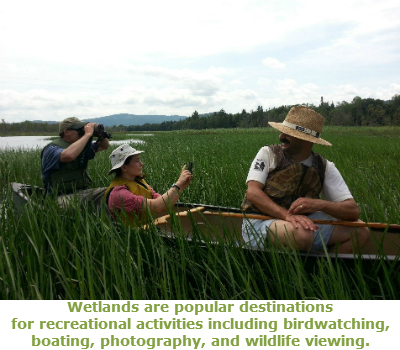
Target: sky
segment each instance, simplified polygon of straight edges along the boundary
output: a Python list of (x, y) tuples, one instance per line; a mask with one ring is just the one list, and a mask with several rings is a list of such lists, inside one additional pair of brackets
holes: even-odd
[(200, 1), (182, 0), (132, 0), (94, 1), (14, 0), (3, 2), (0, 8), (0, 118), (7, 122), (20, 122), (26, 120), (41, 120), (58, 121), (71, 116), (86, 119), (121, 113), (174, 115), (191, 116), (195, 110), (200, 114), (223, 110), (229, 113), (256, 110), (259, 105), (266, 109), (280, 106), (306, 103), (319, 105), (322, 97), (328, 103), (350, 102), (356, 97), (388, 100), (400, 92), (400, 2), (396, 0), (338, 0), (334, 1), (312, 0), (204, 0)]

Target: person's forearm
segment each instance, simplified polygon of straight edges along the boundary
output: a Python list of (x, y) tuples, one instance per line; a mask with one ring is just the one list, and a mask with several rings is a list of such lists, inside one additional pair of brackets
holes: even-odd
[(261, 211), (266, 214), (280, 219), (284, 219), (287, 215), (288, 211), (284, 207), (280, 206), (274, 202), (273, 202), (271, 198), (269, 197), (262, 191), (254, 189), (248, 189), (246, 193), (247, 195), (247, 199), (257, 208)]
[(102, 139), (99, 143), (99, 145), (98, 152), (104, 150), (108, 149), (109, 145), (109, 139), (106, 138)]
[[(275, 217), (275, 218), (290, 222), (296, 230), (300, 227), (302, 227), (307, 230), (316, 231), (317, 227), (315, 225), (307, 216), (303, 215), (306, 212), (299, 212), (296, 206), (297, 213), (293, 213), (294, 209), (292, 207), (288, 210), (285, 208), (277, 204), (264, 192), (262, 190), (263, 185), (254, 181), (248, 183), (247, 197), (249, 201), (253, 203), (257, 208), (268, 215)], [(292, 209), (292, 212), (289, 211)]]
[(153, 199), (147, 200), (147, 205), (151, 211), (156, 212), (160, 212), (165, 210), (174, 205), (178, 200), (180, 195), (183, 191), (190, 183), (192, 178), (192, 174), (186, 169), (186, 166), (183, 166), (182, 171), (178, 179), (174, 185), (172, 185), (170, 189), (161, 196), (157, 198)]
[(86, 134), (79, 139), (75, 142), (71, 144), (68, 148), (64, 149), (61, 154), (60, 159), (61, 162), (69, 162), (74, 160), (83, 150), (85, 146), (89, 140), (91, 136), (92, 135)]
[(321, 200), (321, 211), (336, 218), (340, 220), (355, 221), (359, 219), (360, 211), (355, 201), (351, 199), (340, 202), (333, 202)]
[(147, 206), (152, 212), (154, 212), (158, 213), (170, 208), (171, 207), (178, 201), (180, 193), (183, 191), (181, 189), (180, 192), (177, 188), (173, 187), (170, 188), (170, 189), (161, 196), (157, 198), (153, 199), (147, 199), (143, 206)]
[(328, 201), (320, 199), (315, 199), (302, 197), (294, 201), (289, 209), (289, 214), (295, 215), (298, 214), (306, 214), (321, 211), (340, 220), (353, 221), (358, 220), (360, 213), (359, 209), (354, 199), (348, 199), (343, 201), (337, 202)]

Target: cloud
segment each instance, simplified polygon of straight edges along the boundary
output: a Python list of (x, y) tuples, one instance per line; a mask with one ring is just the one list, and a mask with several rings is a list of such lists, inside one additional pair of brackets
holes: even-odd
[(375, 89), (366, 86), (362, 87), (359, 87), (352, 84), (338, 85), (333, 87), (333, 94), (336, 98), (335, 97), (335, 102), (340, 102), (344, 101), (349, 102), (355, 97), (358, 96), (362, 98), (372, 98), (385, 100), (389, 100), (395, 95), (400, 93), (400, 84), (392, 83), (387, 87), (383, 87), (379, 86)]
[(127, 69), (128, 72), (136, 76), (142, 76), (146, 78), (153, 78), (156, 85), (169, 86), (175, 88), (190, 89), (195, 94), (202, 96), (211, 96), (219, 90), (224, 77), (230, 74), (228, 69), (211, 67), (203, 71), (198, 71), (186, 69), (172, 69), (156, 66), (133, 66)]
[(166, 108), (172, 107), (177, 108), (198, 106), (206, 103), (207, 100), (205, 98), (193, 95), (190, 90), (182, 90), (168, 89), (165, 91), (158, 91), (148, 92), (144, 98), (144, 103), (153, 106), (162, 106), (163, 108), (168, 107)]
[(67, 6), (48, 0), (27, 1), (16, 0), (5, 2), (0, 11), (0, 106), (1, 118), (16, 121), (28, 119), (59, 120), (71, 115), (88, 118), (123, 112), (138, 114), (146, 113), (191, 115), (193, 111), (206, 112), (225, 109), (229, 114), (252, 109), (260, 105), (266, 108), (287, 104), (306, 103), (318, 104), (322, 95), (326, 101), (350, 101), (355, 96), (389, 99), (399, 91), (400, 25), (398, 18), (400, 2), (392, 0), (339, 0), (327, 10), (324, 2), (313, 0), (266, 1), (254, 0), (207, 0), (197, 3), (181, 0), (141, 2), (124, 0), (115, 0), (112, 5), (105, 2), (71, 0)]
[(268, 57), (264, 59), (263, 58), (262, 62), (264, 65), (270, 68), (277, 69), (281, 69), (285, 68), (285, 64), (280, 62), (278, 59), (270, 57)]

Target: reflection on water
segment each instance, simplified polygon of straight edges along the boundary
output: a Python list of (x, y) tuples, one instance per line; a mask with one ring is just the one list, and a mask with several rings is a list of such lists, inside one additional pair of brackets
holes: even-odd
[(0, 137), (0, 149), (18, 149), (16, 148), (29, 149), (38, 147), (41, 148), (45, 146), (45, 145), (49, 143), (51, 138), (48, 136), (13, 136), (11, 137)]
[[(10, 137), (0, 137), (0, 150), (11, 149), (25, 149), (42, 148), (46, 145), (51, 141), (51, 136), (12, 136)], [(137, 144), (144, 144), (145, 141), (137, 139), (130, 139), (128, 140), (110, 141), (110, 143), (115, 145), (124, 143)], [(151, 136), (149, 134), (145, 136)]]
[(145, 144), (145, 141), (136, 139), (125, 139), (127, 140), (122, 140), (110, 141), (110, 144), (113, 145), (117, 145), (126, 143), (133, 144)]
[(145, 137), (154, 136), (154, 134), (126, 134), (126, 136), (142, 137)]

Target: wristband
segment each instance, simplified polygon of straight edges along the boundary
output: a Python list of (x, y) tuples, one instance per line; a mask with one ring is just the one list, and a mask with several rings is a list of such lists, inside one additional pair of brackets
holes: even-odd
[(172, 188), (176, 188), (179, 192), (181, 189), (178, 185), (174, 183), (171, 187)]

